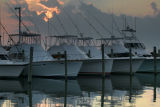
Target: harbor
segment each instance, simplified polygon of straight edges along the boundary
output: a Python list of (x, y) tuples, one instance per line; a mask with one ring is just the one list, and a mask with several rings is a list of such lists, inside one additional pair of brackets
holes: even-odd
[[(157, 27), (153, 26), (148, 26), (142, 25), (150, 22), (144, 19), (153, 21), (153, 18), (160, 16), (160, 10), (155, 2), (150, 3), (153, 15), (135, 15), (130, 11), (133, 14), (123, 13), (118, 14), (116, 10), (119, 7), (114, 7), (114, 1), (112, 1), (111, 12), (105, 7), (99, 7), (101, 3), (107, 3), (105, 2), (90, 2), (78, 0), (74, 1), (57, 0), (53, 1), (49, 0), (31, 0), (13, 1), (8, 0), (4, 1), (0, 1), (0, 81), (0, 107), (109, 107), (144, 107), (156, 107), (160, 106), (159, 101), (160, 97), (160, 44), (157, 42), (158, 38), (155, 34), (160, 35), (159, 29), (156, 33)], [(151, 31), (155, 29), (155, 33)], [(158, 20), (156, 24), (158, 26)], [(151, 35), (147, 37), (150, 33)]]
[[(32, 91), (31, 89), (27, 82), (27, 80), (0, 80), (0, 96), (1, 94), (0, 105), (3, 107), (42, 107), (40, 106), (49, 107), (79, 107), (83, 106), (98, 107), (102, 107), (110, 106), (108, 107), (116, 106), (120, 107), (129, 106), (144, 106), (148, 107), (153, 106), (158, 107), (159, 105), (159, 83), (160, 75), (154, 76), (155, 75), (145, 74), (137, 74), (133, 76), (131, 80), (129, 76), (125, 75), (117, 76), (118, 75), (113, 75), (110, 77), (105, 78), (103, 82), (102, 77), (79, 77), (75, 80), (68, 80), (67, 83), (67, 88), (66, 85), (65, 80), (54, 79), (34, 78), (32, 80)], [(150, 78), (149, 80), (147, 79)], [(141, 103), (144, 102), (146, 103)]]

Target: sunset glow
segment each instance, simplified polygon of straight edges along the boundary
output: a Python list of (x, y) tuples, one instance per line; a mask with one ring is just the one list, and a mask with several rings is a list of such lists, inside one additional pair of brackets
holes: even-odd
[[(60, 10), (57, 6), (53, 7), (48, 7), (40, 2), (42, 1), (46, 2), (49, 0), (25, 0), (27, 4), (30, 11), (34, 11), (38, 14), (37, 15), (45, 14), (45, 17), (44, 15), (43, 20), (47, 22), (49, 18), (50, 19), (53, 18), (54, 14), (60, 14)], [(61, 5), (62, 5), (64, 4), (65, 3), (59, 0), (56, 1)]]
[[(48, 20), (51, 20), (50, 24), (51, 23), (57, 23), (57, 25), (55, 25), (59, 31), (58, 32), (63, 32), (61, 25), (56, 21), (58, 20), (55, 16), (59, 17), (62, 22), (67, 30), (69, 29), (73, 29), (73, 34), (77, 34), (75, 28), (70, 28), (68, 27), (69, 23), (71, 27), (72, 27), (72, 25), (63, 10), (64, 8), (71, 16), (78, 17), (73, 15), (78, 13), (76, 12), (85, 11), (80, 7), (84, 4), (82, 3), (86, 4), (86, 10), (87, 8), (91, 8), (93, 9), (92, 14), (97, 14), (97, 12), (101, 13), (97, 17), (101, 18), (102, 16), (103, 18), (103, 14), (109, 15), (109, 14), (113, 13), (116, 18), (122, 19), (121, 15), (125, 15), (131, 17), (135, 17), (135, 16), (140, 20), (144, 18), (144, 19), (151, 18), (150, 21), (145, 22), (142, 26), (146, 23), (145, 27), (142, 28), (146, 31), (146, 26), (151, 26), (151, 19), (153, 22), (155, 17), (158, 21), (158, 19), (160, 12), (160, 4), (159, 0), (129, 0), (100, 0), (1, 0), (0, 2), (2, 14), (2, 19), (3, 23), (6, 27), (7, 30), (12, 33), (17, 33), (18, 31), (18, 20), (15, 15), (13, 11), (11, 11), (11, 7), (14, 11), (15, 6), (21, 6), (22, 10), (22, 19), (25, 24), (26, 24), (26, 22), (30, 23), (30, 26), (27, 25), (31, 31), (35, 31), (36, 32), (41, 31), (45, 36), (47, 32), (48, 32), (47, 27), (48, 26), (46, 22), (48, 22)], [(86, 22), (82, 24), (83, 19), (79, 18), (80, 19), (82, 19), (81, 23), (75, 19), (73, 20), (75, 23), (79, 23), (80, 24), (76, 26), (80, 27), (80, 31), (81, 30), (88, 35), (90, 35), (89, 32), (93, 32), (93, 36), (95, 32), (88, 26)], [(103, 22), (104, 22), (107, 27), (110, 27), (110, 24), (106, 21), (109, 19), (104, 18)], [(157, 27), (153, 28), (152, 33), (156, 33), (156, 29), (157, 29), (159, 24), (157, 23), (156, 22)], [(35, 30), (36, 23), (37, 25), (39, 30)], [(57, 34), (57, 31), (54, 28), (53, 32)], [(10, 9), (7, 5), (8, 3), (10, 6)], [(72, 9), (70, 11), (66, 10), (68, 9)], [(88, 27), (87, 28), (82, 27), (82, 25), (86, 27)], [(24, 27), (21, 28), (25, 31)], [(30, 19), (34, 20), (32, 21), (28, 20)], [(107, 33), (104, 31), (99, 31), (102, 32)], [(96, 27), (100, 29), (102, 28), (98, 27)], [(12, 26), (9, 25), (12, 23)], [(94, 11), (97, 9), (98, 11)], [(91, 18), (90, 16), (87, 17)], [(41, 24), (41, 26), (38, 25)], [(97, 26), (96, 24), (95, 27)], [(118, 25), (121, 26), (123, 25)]]

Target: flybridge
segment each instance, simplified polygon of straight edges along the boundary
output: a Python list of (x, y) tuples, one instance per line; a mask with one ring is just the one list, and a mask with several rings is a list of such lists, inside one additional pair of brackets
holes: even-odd
[(96, 44), (93, 38), (91, 37), (83, 37), (81, 38), (77, 38), (77, 45), (80, 46), (97, 46), (94, 44)]
[(96, 40), (103, 40), (101, 41), (105, 40), (103, 41), (108, 40), (123, 40), (125, 38), (117, 38), (112, 36), (111, 38), (101, 38)]
[(85, 40), (83, 41), (88, 40), (93, 40), (93, 38), (91, 37), (84, 37), (82, 38), (78, 38), (78, 40)]
[(127, 26), (125, 30), (123, 30), (121, 31), (128, 32), (135, 32), (137, 31), (133, 29), (128, 26)]
[(63, 35), (61, 36), (48, 36), (51, 37), (62, 39), (73, 38), (77, 38), (79, 36), (73, 35)]
[(46, 38), (47, 42), (47, 46), (60, 45), (64, 44), (68, 44), (69, 45), (70, 44), (71, 45), (75, 44), (78, 37), (79, 36), (73, 35), (61, 35), (59, 36), (47, 36)]
[[(20, 36), (30, 37), (41, 36), (40, 34), (32, 33), (23, 32), (23, 34), (22, 32)], [(19, 36), (19, 34), (11, 34), (8, 36)]]

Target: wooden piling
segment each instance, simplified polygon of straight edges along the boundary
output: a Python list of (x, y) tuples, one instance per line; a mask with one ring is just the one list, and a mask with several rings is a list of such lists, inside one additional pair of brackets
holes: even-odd
[(115, 57), (114, 56), (113, 49), (111, 49), (111, 58)]
[(104, 55), (105, 57), (104, 50), (104, 45), (103, 43), (101, 47), (102, 57), (102, 76), (104, 79), (105, 75), (105, 59)]
[(88, 57), (91, 58), (91, 51), (89, 49), (88, 53)]
[(153, 50), (154, 63), (154, 74), (157, 74), (157, 50), (155, 46)]
[(64, 102), (64, 107), (67, 107), (67, 97), (68, 83), (68, 75), (67, 71), (68, 73), (67, 60), (67, 52), (65, 50), (64, 54), (65, 58), (65, 89)]
[(33, 55), (33, 47), (30, 47), (30, 56), (29, 65), (28, 78), (28, 83), (29, 87), (28, 87), (29, 101), (29, 107), (32, 107), (32, 69)]
[(22, 61), (25, 61), (25, 57), (24, 50), (22, 50)]
[(133, 84), (132, 86), (133, 82), (133, 77), (134, 76), (130, 75), (130, 83), (129, 96), (129, 100), (130, 104), (132, 101), (132, 92)]
[(67, 71), (68, 73), (67, 61), (67, 52), (65, 50), (64, 54), (65, 58), (65, 78), (66, 80), (68, 76)]
[(29, 65), (28, 78), (28, 82), (31, 83), (32, 81), (32, 67), (33, 55), (33, 47), (30, 47), (30, 60)]
[(29, 83), (28, 86), (28, 91), (29, 103), (29, 107), (32, 107), (32, 83)]
[(153, 95), (153, 102), (156, 102), (157, 94), (157, 75), (154, 75), (154, 82)]
[(105, 78), (102, 78), (102, 88), (101, 101), (101, 107), (104, 107), (104, 100), (105, 94), (104, 96), (105, 90)]
[(132, 75), (133, 74), (132, 69), (132, 50), (130, 46), (129, 51), (130, 60), (129, 58), (130, 64), (130, 75)]

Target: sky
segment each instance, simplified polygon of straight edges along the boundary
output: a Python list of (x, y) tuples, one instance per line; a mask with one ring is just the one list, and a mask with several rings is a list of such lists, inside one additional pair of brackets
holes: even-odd
[[(144, 42), (148, 49), (152, 50), (153, 46), (160, 48), (160, 41), (159, 43), (160, 37), (160, 0), (0, 0), (1, 20), (3, 24), (9, 33), (18, 33), (18, 21), (16, 15), (14, 14), (18, 12), (13, 9), (18, 6), (21, 6), (22, 10), (22, 18), (23, 22), (27, 27), (30, 31), (40, 33), (43, 35), (62, 35), (66, 34), (77, 35), (79, 31), (85, 35), (83, 36), (88, 36), (97, 38), (102, 37), (109, 37), (110, 35), (108, 31), (112, 31), (112, 25), (114, 30), (113, 32), (116, 36), (120, 36), (117, 32), (117, 28), (123, 29), (124, 17), (125, 15), (127, 18), (127, 22), (130, 26), (135, 27), (135, 16), (136, 18), (136, 22), (137, 34), (136, 34), (140, 41)], [(27, 30), (23, 26), (23, 31)], [(1, 30), (1, 35), (5, 31)], [(115, 18), (113, 23), (112, 16)], [(107, 32), (103, 25), (108, 30)], [(76, 25), (78, 29), (75, 28)], [(6, 38), (3, 39), (7, 41)]]

